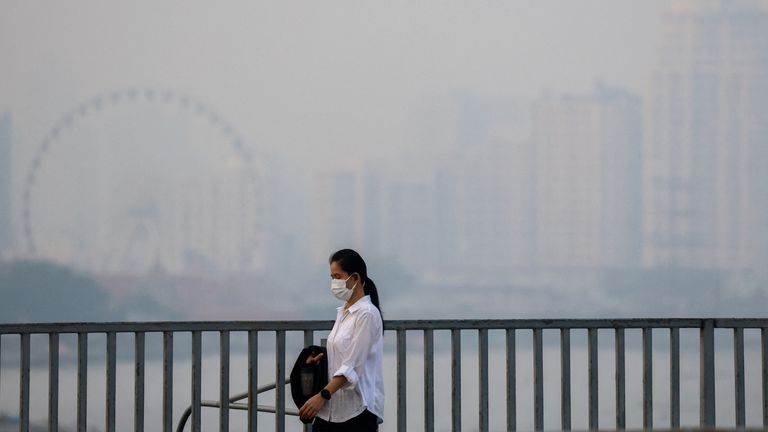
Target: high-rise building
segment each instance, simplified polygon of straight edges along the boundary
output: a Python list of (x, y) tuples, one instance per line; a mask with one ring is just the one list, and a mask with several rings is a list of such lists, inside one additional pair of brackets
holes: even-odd
[(561, 97), (545, 96), (538, 99), (533, 106), (533, 141), (535, 145), (534, 170), (536, 189), (536, 256), (539, 266), (559, 268), (576, 267), (584, 268), (619, 267), (638, 265), (640, 252), (640, 240), (642, 119), (641, 106), (638, 98), (626, 92), (598, 86), (591, 95)]
[(663, 16), (663, 31), (648, 96), (646, 136), (644, 154), (644, 259), (649, 266), (670, 265), (722, 269), (754, 268), (764, 264), (768, 256), (768, 79), (768, 12), (764, 6), (750, 2), (697, 0), (675, 2)]
[(397, 166), (384, 161), (378, 161), (358, 167), (346, 168), (318, 174), (314, 183), (312, 220), (313, 224), (312, 247), (313, 265), (325, 264), (330, 253), (341, 248), (352, 248), (359, 251), (372, 262), (386, 263), (416, 273), (422, 273), (437, 266), (435, 239), (436, 235), (433, 186), (431, 182), (404, 180)]
[(363, 247), (363, 178), (361, 170), (356, 168), (350, 168), (317, 173), (313, 186), (312, 205), (312, 212), (311, 260), (313, 265), (318, 266), (327, 262), (328, 257), (333, 251), (343, 248), (352, 248), (364, 253)]
[(436, 267), (435, 249), (435, 241), (436, 233), (434, 225), (435, 216), (434, 197), (432, 183), (414, 183), (393, 181), (388, 186), (384, 194), (383, 231), (382, 248), (389, 257), (394, 257), (401, 267), (415, 274), (422, 274), (428, 269)]
[(247, 172), (237, 168), (216, 170), (208, 175), (175, 184), (165, 196), (167, 200), (158, 209), (162, 237), (160, 242), (159, 261), (170, 270), (185, 272), (206, 271), (229, 272), (260, 271), (263, 259), (261, 230), (254, 222), (260, 220), (256, 194)]
[(11, 118), (10, 114), (6, 113), (0, 116), (0, 257), (4, 252), (8, 252), (13, 246), (13, 234), (11, 224), (12, 209), (11, 202), (12, 163), (11, 158)]
[(505, 99), (463, 98), (458, 102), (455, 148), (445, 155), (436, 172), (434, 198), (436, 216), (434, 224), (438, 233), (435, 242), (440, 265), (447, 270), (471, 269), (475, 272), (531, 266), (532, 262), (533, 206), (532, 145), (527, 137), (524, 111), (516, 101)]

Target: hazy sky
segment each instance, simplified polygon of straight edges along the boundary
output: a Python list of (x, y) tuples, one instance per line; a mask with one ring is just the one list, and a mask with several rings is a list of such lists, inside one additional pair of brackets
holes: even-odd
[(83, 100), (114, 90), (132, 87), (170, 89), (188, 93), (210, 104), (238, 127), (249, 142), (266, 152), (310, 160), (314, 164), (328, 164), (337, 159), (396, 155), (413, 143), (418, 122), (410, 117), (433, 98), (458, 93), (507, 97), (530, 96), (544, 91), (579, 92), (588, 90), (598, 78), (642, 93), (651, 66), (662, 1), (594, 0), (568, 1), (441, 1), (227, 2), (150, 1), (108, 2), (101, 1), (37, 2), (1, 0), (0, 5), (0, 57), (3, 78), (0, 82), (0, 110), (13, 110), (15, 145), (36, 148), (45, 132), (62, 114)]

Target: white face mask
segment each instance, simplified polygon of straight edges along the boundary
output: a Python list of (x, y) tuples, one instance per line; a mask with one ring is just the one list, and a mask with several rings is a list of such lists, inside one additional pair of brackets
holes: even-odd
[(351, 276), (344, 280), (340, 279), (332, 279), (331, 284), (331, 293), (338, 299), (342, 301), (347, 301), (352, 295), (353, 291), (357, 284), (356, 284), (350, 289), (346, 288), (346, 283)]

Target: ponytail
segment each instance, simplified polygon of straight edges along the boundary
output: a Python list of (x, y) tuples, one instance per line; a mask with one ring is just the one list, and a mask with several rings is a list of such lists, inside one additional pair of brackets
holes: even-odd
[(373, 280), (366, 275), (363, 285), (363, 289), (365, 294), (370, 296), (372, 303), (378, 308), (381, 315), (381, 310), (377, 288)]

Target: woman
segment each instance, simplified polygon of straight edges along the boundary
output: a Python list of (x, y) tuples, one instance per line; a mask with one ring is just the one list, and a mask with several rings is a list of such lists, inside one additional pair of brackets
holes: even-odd
[[(378, 424), (383, 423), (384, 400), (382, 362), (383, 352), (383, 325), (376, 286), (368, 276), (366, 264), (360, 255), (353, 250), (343, 249), (330, 256), (331, 293), (345, 304), (338, 307), (336, 320), (327, 340), (328, 363), (330, 380), (323, 390), (309, 399), (299, 410), (301, 418), (310, 419), (314, 417), (313, 432), (334, 431), (378, 431)], [(319, 360), (322, 354), (309, 358), (308, 362)]]

